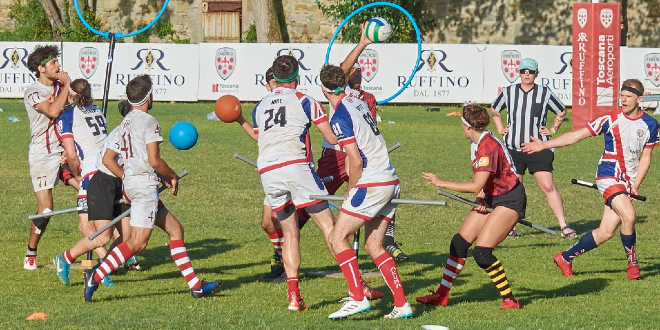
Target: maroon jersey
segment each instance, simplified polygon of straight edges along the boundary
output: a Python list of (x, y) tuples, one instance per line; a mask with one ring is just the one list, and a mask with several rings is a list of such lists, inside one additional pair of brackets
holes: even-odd
[(518, 183), (515, 167), (511, 158), (501, 142), (490, 131), (484, 131), (476, 144), (472, 143), (472, 151), (471, 155), (473, 172), (476, 173), (482, 171), (490, 172), (490, 176), (483, 188), (484, 194), (492, 196), (498, 196), (508, 192), (514, 188)]
[(376, 108), (377, 102), (374, 95), (361, 89), (357, 90), (355, 89), (351, 89), (350, 91), (350, 95), (363, 101), (367, 104), (370, 112), (373, 118), (376, 118), (377, 114), (376, 112)]

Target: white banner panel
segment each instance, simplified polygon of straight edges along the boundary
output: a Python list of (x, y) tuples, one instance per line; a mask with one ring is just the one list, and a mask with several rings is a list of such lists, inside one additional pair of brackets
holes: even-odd
[(548, 46), (526, 45), (487, 45), (484, 53), (484, 88), (481, 102), (491, 104), (504, 86), (520, 83), (518, 68), (521, 58), (533, 58), (539, 63), (539, 76), (535, 79), (537, 84), (548, 86), (566, 106), (570, 106), (572, 102), (572, 69), (571, 65), (572, 51), (571, 46)]
[(622, 51), (622, 54), (626, 54), (625, 61), (622, 60), (622, 71), (621, 80), (630, 79), (638, 79), (643, 82), (646, 94), (660, 94), (660, 48), (627, 48), (626, 51)]
[(34, 42), (0, 42), (0, 98), (23, 98), (25, 89), (37, 79), (27, 67), (28, 56), (34, 49), (37, 44), (45, 45), (50, 44), (60, 47), (60, 43)]
[[(63, 64), (63, 70), (67, 71), (72, 80), (83, 78), (88, 80), (92, 88), (92, 97), (96, 100), (102, 100), (104, 87), (109, 47), (109, 43), (88, 43), (66, 42), (63, 47), (64, 48), (62, 66)], [(100, 106), (100, 102), (96, 103)], [(117, 49), (114, 53), (117, 54)]]

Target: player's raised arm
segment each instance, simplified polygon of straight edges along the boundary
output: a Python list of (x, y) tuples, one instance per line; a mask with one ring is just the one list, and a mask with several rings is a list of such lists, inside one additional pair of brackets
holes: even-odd
[(522, 143), (522, 151), (529, 154), (541, 151), (547, 149), (561, 147), (573, 144), (583, 139), (594, 135), (586, 128), (582, 128), (582, 129), (575, 131), (563, 134), (557, 138), (546, 141), (543, 141), (532, 136), (530, 137), (531, 141), (530, 143)]
[(353, 66), (357, 62), (358, 58), (363, 51), (368, 45), (373, 42), (367, 38), (365, 34), (365, 30), (366, 28), (367, 22), (363, 22), (361, 29), (361, 37), (359, 42), (356, 46), (347, 56), (340, 66), (346, 77), (348, 77)]
[(241, 126), (248, 136), (254, 140), (254, 141), (258, 141), (258, 136), (257, 132), (251, 124), (241, 115), (236, 121)]

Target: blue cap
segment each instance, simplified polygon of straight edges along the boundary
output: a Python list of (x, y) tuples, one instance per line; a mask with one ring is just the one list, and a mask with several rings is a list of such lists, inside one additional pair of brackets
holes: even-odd
[(538, 71), (538, 62), (533, 59), (529, 58), (526, 58), (522, 59), (519, 66), (519, 70), (526, 69), (536, 71)]

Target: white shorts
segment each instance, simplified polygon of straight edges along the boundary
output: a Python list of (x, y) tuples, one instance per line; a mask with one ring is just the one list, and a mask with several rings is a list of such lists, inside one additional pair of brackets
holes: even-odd
[(35, 192), (48, 189), (52, 189), (59, 181), (58, 175), (60, 166), (60, 153), (54, 153), (48, 154), (44, 153), (29, 153), (29, 161), (30, 173), (33, 185), (33, 188)]
[(381, 217), (388, 221), (392, 219), (396, 210), (396, 204), (389, 203), (391, 200), (399, 197), (400, 193), (400, 184), (395, 185), (379, 186), (372, 187), (352, 188), (347, 199), (343, 202), (341, 210), (343, 213), (368, 221), (377, 216)]
[(299, 209), (315, 204), (321, 201), (309, 199), (309, 195), (328, 195), (327, 191), (320, 179), (309, 163), (297, 163), (274, 169), (261, 174), (261, 180), (267, 200), (273, 211), (277, 212), (292, 203)]
[(130, 216), (130, 225), (133, 227), (137, 227), (153, 229), (158, 211), (159, 197), (157, 189), (126, 189), (125, 192), (126, 197), (130, 200), (131, 211)]
[(629, 183), (625, 181), (621, 181), (610, 178), (605, 178), (596, 180), (596, 185), (602, 196), (604, 200), (606, 205), (610, 206), (611, 200), (616, 196), (620, 194), (626, 194), (630, 192)]

